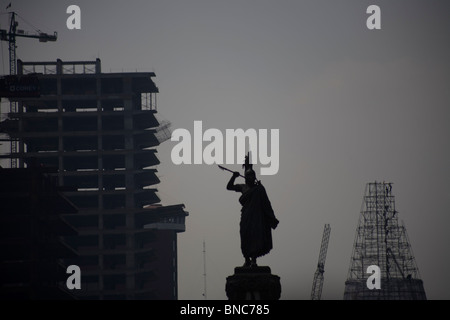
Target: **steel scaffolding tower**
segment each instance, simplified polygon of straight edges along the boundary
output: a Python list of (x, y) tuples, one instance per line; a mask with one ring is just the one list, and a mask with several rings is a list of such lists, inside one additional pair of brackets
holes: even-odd
[[(426, 296), (421, 279), (407, 234), (406, 229), (403, 224), (399, 224), (395, 201), (392, 191), (392, 183), (384, 183), (375, 182), (367, 184), (355, 238), (348, 276), (345, 286), (344, 300), (425, 300)], [(371, 274), (367, 272), (367, 268), (372, 265), (380, 267), (381, 289), (369, 289), (366, 283), (368, 278)]]

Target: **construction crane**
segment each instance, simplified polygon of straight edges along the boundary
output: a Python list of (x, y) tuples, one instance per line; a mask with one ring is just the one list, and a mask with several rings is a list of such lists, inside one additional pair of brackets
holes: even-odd
[(311, 300), (321, 300), (322, 289), (324, 280), (324, 270), (325, 262), (331, 229), (329, 224), (325, 224), (324, 229), (321, 245), (318, 262), (317, 268), (314, 276), (311, 294)]
[[(57, 39), (57, 31), (52, 35), (45, 33), (39, 31), (37, 34), (29, 34), (23, 30), (17, 29), (18, 25), (16, 18), (17, 14), (14, 12), (10, 12), (10, 25), (9, 30), (0, 29), (0, 40), (9, 42), (9, 55), (10, 75), (17, 75), (16, 42), (16, 37), (33, 38), (37, 39), (41, 42), (56, 41)], [(10, 101), (10, 113), (17, 113), (17, 103), (13, 101)], [(17, 141), (11, 141), (11, 153), (12, 155), (17, 152)], [(13, 156), (11, 159), (11, 168), (17, 167), (17, 160)]]

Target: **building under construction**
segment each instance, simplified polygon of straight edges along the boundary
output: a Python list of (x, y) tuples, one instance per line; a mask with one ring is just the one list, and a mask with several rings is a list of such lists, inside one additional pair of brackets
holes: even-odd
[[(404, 225), (399, 224), (398, 215), (395, 205), (395, 201), (392, 191), (392, 183), (367, 183), (360, 217), (355, 238), (348, 276), (345, 286), (344, 300), (425, 300), (426, 296), (422, 282)], [(370, 265), (377, 265), (380, 269), (381, 289), (368, 289), (367, 280), (371, 275), (367, 270)]]
[(1, 205), (0, 218), (0, 300), (60, 300), (75, 299), (75, 295), (66, 287), (67, 273), (66, 274), (67, 265), (63, 263), (63, 259), (70, 259), (77, 260), (78, 254), (60, 237), (78, 234), (76, 230), (63, 218), (63, 214), (73, 214), (77, 212), (77, 208), (61, 193), (53, 178), (49, 176), (49, 169), (40, 167), (10, 169), (0, 167), (0, 201)]
[(0, 125), (0, 131), (8, 134), (7, 138), (14, 146), (9, 154), (2, 156), (10, 159), (13, 167), (24, 167), (30, 164), (56, 168), (55, 176), (60, 186), (73, 186), (75, 190), (64, 193), (79, 209), (78, 213), (65, 217), (78, 231), (80, 235), (66, 238), (67, 242), (77, 250), (81, 257), (69, 262), (80, 266), (82, 274), (82, 288), (78, 295), (84, 299), (177, 299), (177, 233), (185, 230), (184, 219), (188, 215), (183, 205), (161, 206), (155, 186), (160, 182), (156, 174), (156, 167), (159, 163), (155, 148), (165, 138), (160, 138), (162, 126), (154, 116), (157, 112), (156, 97), (158, 89), (152, 79), (156, 74), (149, 72), (119, 73), (101, 73), (101, 61), (97, 61), (55, 62), (17, 62), (17, 76), (31, 75), (38, 78), (39, 91), (37, 96), (8, 98), (16, 105)]

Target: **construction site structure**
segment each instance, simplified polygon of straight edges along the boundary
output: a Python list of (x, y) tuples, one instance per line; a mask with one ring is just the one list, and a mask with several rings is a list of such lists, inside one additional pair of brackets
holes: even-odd
[(322, 291), (324, 280), (325, 263), (330, 234), (331, 229), (329, 224), (325, 224), (324, 229), (320, 250), (317, 268), (314, 276), (311, 294), (311, 300), (320, 300), (321, 298)]
[[(28, 33), (21, 29), (18, 29), (17, 13), (13, 12), (10, 12), (10, 25), (9, 30), (4, 29), (0, 29), (0, 41), (8, 41), (10, 76), (13, 76), (17, 74), (16, 37), (28, 38), (32, 38), (37, 39), (41, 42), (47, 42), (49, 41), (53, 42), (57, 40), (57, 34), (55, 31), (53, 35), (50, 35), (40, 31), (36, 31), (36, 33)], [(17, 153), (17, 141), (12, 139), (9, 143), (11, 149), (11, 153)], [(14, 100), (10, 100), (10, 113), (17, 113), (17, 104)], [(16, 158), (10, 158), (11, 168), (15, 168), (18, 166)]]
[(56, 168), (54, 175), (59, 185), (65, 188), (64, 194), (79, 210), (77, 214), (66, 215), (65, 219), (78, 230), (78, 235), (66, 238), (67, 243), (79, 253), (80, 257), (67, 262), (80, 266), (82, 273), (82, 284), (77, 293), (83, 299), (177, 299), (177, 233), (185, 231), (185, 218), (188, 214), (182, 204), (162, 206), (155, 186), (160, 182), (156, 167), (159, 163), (156, 147), (167, 138), (169, 123), (160, 124), (157, 119), (156, 95), (159, 91), (153, 80), (154, 72), (102, 73), (100, 59), (93, 61), (66, 61), (59, 60), (48, 62), (17, 62), (19, 76), (33, 74), (39, 81), (39, 97), (8, 98), (17, 103), (17, 112), (10, 112), (6, 120), (0, 123), (0, 132), (7, 133), (9, 139), (19, 142), (17, 150), (1, 157), (16, 159), (20, 168), (32, 165)]
[[(365, 193), (358, 225), (357, 227), (347, 280), (345, 284), (344, 300), (426, 300), (426, 296), (421, 278), (404, 225), (399, 223), (398, 211), (396, 209), (394, 196), (392, 192), (392, 183), (381, 182), (373, 182), (366, 185)], [(379, 266), (381, 284), (380, 289), (369, 287), (367, 282), (372, 273), (367, 270), (369, 266)]]
[(31, 167), (25, 168), (0, 168), (0, 262), (0, 300), (71, 300), (76, 298), (73, 291), (67, 288), (66, 281), (68, 277), (67, 270), (68, 265), (63, 263), (63, 259), (78, 259), (78, 253), (63, 240), (63, 236), (77, 235), (77, 231), (63, 218), (63, 214), (77, 214), (77, 209), (60, 191), (54, 180), (50, 175), (52, 169), (41, 167)]

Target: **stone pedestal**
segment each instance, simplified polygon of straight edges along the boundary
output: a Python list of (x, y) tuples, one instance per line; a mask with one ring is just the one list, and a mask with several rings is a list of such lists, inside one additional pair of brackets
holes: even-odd
[(257, 266), (255, 267), (236, 267), (234, 275), (227, 277), (226, 282), (226, 293), (229, 300), (277, 300), (280, 298), (281, 290), (280, 277), (276, 275), (272, 275), (270, 267), (266, 266)]

